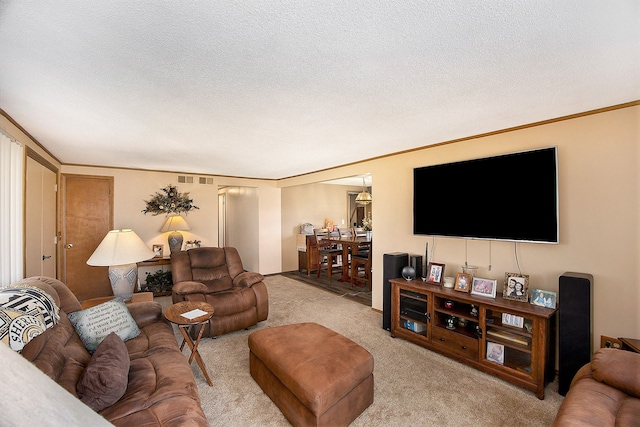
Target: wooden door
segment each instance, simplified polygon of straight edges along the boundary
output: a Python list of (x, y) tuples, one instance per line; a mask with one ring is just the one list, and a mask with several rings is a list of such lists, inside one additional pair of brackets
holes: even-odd
[(62, 238), (63, 250), (63, 258), (61, 278), (80, 301), (90, 298), (113, 295), (108, 276), (108, 267), (101, 267), (89, 266), (86, 262), (105, 236), (113, 227), (113, 177), (80, 175), (71, 175), (65, 174), (62, 179), (63, 189), (63, 234)]
[(25, 231), (25, 277), (40, 276), (56, 277), (57, 252), (56, 213), (56, 193), (57, 171), (55, 167), (38, 156), (28, 152), (26, 167), (26, 181), (25, 194), (26, 198), (25, 219), (26, 226)]

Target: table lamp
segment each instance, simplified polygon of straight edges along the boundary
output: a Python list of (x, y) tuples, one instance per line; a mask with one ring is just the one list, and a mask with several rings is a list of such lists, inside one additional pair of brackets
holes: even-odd
[(109, 277), (114, 295), (118, 300), (127, 301), (131, 299), (136, 281), (137, 273), (137, 262), (143, 261), (154, 257), (154, 253), (140, 238), (132, 229), (117, 229), (109, 231), (102, 241), (88, 260), (87, 264), (93, 266), (109, 266)]
[(191, 229), (187, 223), (184, 218), (179, 215), (174, 215), (168, 217), (160, 232), (172, 232), (168, 237), (168, 242), (171, 253), (176, 252), (180, 252), (182, 247), (183, 239), (183, 235), (178, 231), (187, 231)]

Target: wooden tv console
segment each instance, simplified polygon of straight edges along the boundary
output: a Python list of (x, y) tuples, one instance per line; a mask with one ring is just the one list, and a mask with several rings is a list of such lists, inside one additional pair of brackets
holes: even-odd
[[(534, 306), (527, 302), (507, 300), (500, 296), (493, 298), (478, 296), (426, 283), (419, 279), (408, 281), (402, 278), (389, 280), (392, 284), (391, 313), (391, 336), (403, 338), (534, 392), (539, 399), (544, 399), (545, 385), (554, 378), (555, 342), (555, 321), (556, 309)], [(487, 347), (494, 352), (487, 352)]]

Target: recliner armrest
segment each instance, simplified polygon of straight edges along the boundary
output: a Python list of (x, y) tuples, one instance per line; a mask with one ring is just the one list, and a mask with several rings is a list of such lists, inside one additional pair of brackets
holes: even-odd
[(606, 348), (596, 350), (591, 363), (592, 375), (595, 380), (606, 384), (620, 390), (633, 397), (640, 398), (640, 354), (628, 351)]
[(187, 294), (200, 293), (205, 294), (209, 291), (206, 285), (200, 282), (194, 281), (182, 281), (184, 282), (175, 283), (172, 288), (173, 293), (180, 294)]
[(233, 287), (250, 287), (257, 283), (264, 281), (264, 276), (258, 273), (244, 271), (236, 276), (233, 280)]

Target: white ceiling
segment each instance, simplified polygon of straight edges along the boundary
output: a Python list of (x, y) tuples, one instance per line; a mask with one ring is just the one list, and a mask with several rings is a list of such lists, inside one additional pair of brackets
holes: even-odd
[(640, 1), (603, 1), (599, 0), (409, 1), (296, 1), (290, 0), (204, 1), (0, 0), (0, 107), (64, 164), (100, 165), (261, 178), (283, 178), (441, 142), (632, 101), (640, 99)]

